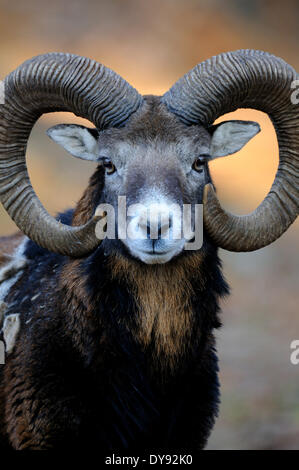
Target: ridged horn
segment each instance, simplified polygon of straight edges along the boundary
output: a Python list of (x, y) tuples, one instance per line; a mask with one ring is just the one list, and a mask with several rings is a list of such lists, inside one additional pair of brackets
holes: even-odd
[(32, 187), (28, 174), (25, 157), (28, 138), (34, 124), (43, 113), (61, 111), (68, 111), (91, 121), (98, 129), (121, 126), (139, 107), (143, 100), (136, 90), (117, 74), (104, 66), (90, 59), (70, 54), (58, 53), (50, 53), (33, 58), (20, 66), (5, 78), (5, 104), (0, 106), (0, 200), (10, 216), (21, 230), (34, 241), (48, 250), (73, 257), (84, 256), (97, 247), (100, 242), (95, 235), (95, 226), (98, 218), (94, 217), (85, 226), (71, 227), (62, 224), (49, 215), (39, 200)]
[(254, 212), (244, 216), (237, 216), (223, 210), (211, 185), (206, 186), (204, 193), (204, 225), (213, 240), (218, 246), (231, 251), (252, 251), (268, 245), (280, 237), (296, 219), (299, 209), (299, 106), (292, 98), (295, 82), (299, 77), (295, 70), (282, 59), (265, 52), (252, 50), (239, 50), (218, 55), (199, 64), (183, 77), (163, 96), (162, 100), (172, 112), (179, 116), (182, 121), (188, 124), (199, 123), (205, 126), (211, 125), (219, 116), (242, 107), (260, 110), (268, 114), (274, 125), (277, 135), (279, 147), (279, 166), (272, 186), (267, 196)]

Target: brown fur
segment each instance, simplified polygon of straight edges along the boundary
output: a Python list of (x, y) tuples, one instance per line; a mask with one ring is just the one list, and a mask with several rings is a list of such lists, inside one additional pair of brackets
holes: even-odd
[(24, 236), (25, 235), (21, 232), (17, 232), (17, 233), (11, 236), (4, 237), (0, 237), (0, 269), (2, 265), (2, 264), (6, 263), (8, 259), (14, 252), (23, 240)]
[[(83, 195), (79, 201), (73, 217), (72, 224), (74, 226), (78, 226), (83, 225), (91, 219), (94, 214), (95, 209), (93, 206), (92, 202), (94, 199), (96, 194), (102, 192), (102, 186), (99, 180), (99, 176), (97, 172), (92, 175), (90, 179), (89, 184)], [(101, 172), (101, 169), (97, 170)]]
[(177, 362), (178, 357), (184, 354), (185, 347), (188, 343), (189, 337), (194, 321), (192, 302), (193, 290), (190, 280), (198, 278), (200, 283), (200, 274), (201, 254), (197, 253), (190, 256), (170, 263), (166, 265), (144, 265), (121, 256), (113, 257), (110, 263), (113, 278), (125, 280), (130, 285), (138, 307), (138, 313), (136, 337), (144, 349), (153, 344), (157, 363), (160, 367), (166, 366), (173, 370)]
[(3, 322), (4, 316), (7, 310), (7, 304), (4, 302), (0, 300), (0, 329), (1, 327)]
[(84, 344), (83, 337), (89, 330), (89, 318), (94, 307), (91, 303), (89, 297), (86, 296), (86, 288), (85, 286), (86, 280), (82, 275), (79, 268), (80, 264), (80, 260), (76, 260), (67, 264), (66, 264), (62, 271), (60, 284), (65, 293), (64, 303), (67, 307), (69, 311), (75, 313), (67, 318), (69, 327), (73, 330), (73, 340), (74, 344), (80, 353), (84, 356)]

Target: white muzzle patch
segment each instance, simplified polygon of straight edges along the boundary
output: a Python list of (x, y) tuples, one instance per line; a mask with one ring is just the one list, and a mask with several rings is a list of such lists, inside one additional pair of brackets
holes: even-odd
[(128, 210), (128, 220), (127, 239), (123, 241), (128, 248), (131, 254), (147, 264), (164, 264), (183, 250), (185, 241), (182, 236), (182, 214), (180, 206), (170, 201), (162, 194), (154, 191), (139, 203), (132, 205)]

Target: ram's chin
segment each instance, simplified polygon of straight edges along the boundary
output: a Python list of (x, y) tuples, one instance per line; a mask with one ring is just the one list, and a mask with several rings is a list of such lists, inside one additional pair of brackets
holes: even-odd
[(131, 255), (135, 258), (139, 259), (139, 260), (148, 265), (163, 264), (167, 263), (177, 256), (183, 251), (184, 245), (183, 243), (179, 243), (174, 246), (169, 247), (169, 249), (165, 248), (162, 250), (157, 251), (153, 250), (152, 251), (138, 247), (128, 244), (127, 246)]

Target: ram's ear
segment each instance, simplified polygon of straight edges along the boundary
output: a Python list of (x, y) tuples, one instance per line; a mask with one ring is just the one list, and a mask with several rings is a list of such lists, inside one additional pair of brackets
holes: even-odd
[(97, 161), (98, 156), (97, 151), (97, 141), (98, 133), (97, 129), (93, 129), (78, 125), (68, 124), (62, 124), (49, 128), (47, 131), (47, 135), (54, 141), (63, 147), (67, 151), (74, 156), (81, 159), (92, 161)]
[(234, 120), (230, 121), (226, 121), (211, 127), (209, 130), (212, 136), (210, 151), (211, 159), (214, 159), (232, 154), (238, 151), (251, 139), (261, 131), (260, 127), (258, 123), (251, 121), (243, 121)]

